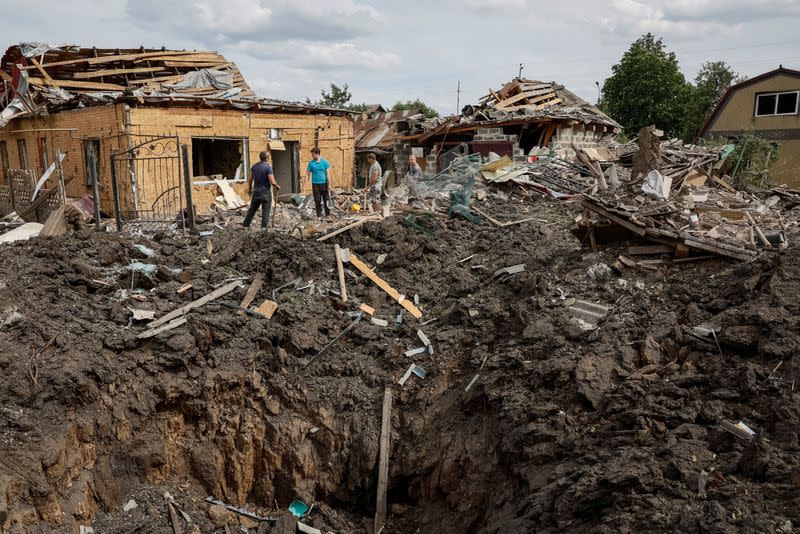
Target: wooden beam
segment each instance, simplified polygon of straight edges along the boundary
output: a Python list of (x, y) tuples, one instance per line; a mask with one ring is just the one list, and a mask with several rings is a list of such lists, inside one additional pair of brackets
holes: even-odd
[(340, 234), (351, 229), (359, 226), (363, 224), (368, 221), (376, 221), (381, 219), (379, 217), (371, 216), (359, 220), (353, 223), (347, 225), (339, 229), (325, 235), (317, 239), (318, 243)]
[(146, 339), (157, 335), (163, 332), (171, 330), (181, 325), (186, 324), (187, 320), (184, 316), (179, 318), (175, 319), (168, 323), (148, 330), (141, 333), (137, 335), (137, 339)]
[(239, 315), (244, 315), (245, 311), (250, 305), (257, 295), (263, 285), (263, 274), (259, 272), (255, 276), (244, 297), (240, 305)]
[(43, 78), (29, 77), (27, 82), (37, 85), (47, 85), (59, 87), (92, 90), (103, 90), (122, 91), (126, 88), (121, 85), (104, 83), (80, 81), (58, 80), (47, 80)]
[(413, 315), (418, 320), (422, 315), (422, 311), (420, 310), (403, 295), (402, 295), (395, 289), (390, 286), (371, 269), (353, 254), (348, 252), (348, 261), (365, 275), (379, 287)]
[(105, 76), (123, 75), (130, 74), (153, 72), (158, 72), (166, 69), (162, 67), (143, 67), (139, 68), (119, 69), (109, 69), (86, 72), (78, 72), (74, 74), (74, 79), (82, 79), (101, 78)]
[(0, 77), (4, 80), (9, 83), (13, 83), (13, 79), (9, 74), (2, 70), (0, 70)]
[(345, 276), (343, 264), (341, 257), (341, 249), (339, 245), (335, 243), (335, 252), (337, 264), (337, 268), (342, 302), (347, 303), (347, 293), (345, 280)]
[(628, 255), (650, 255), (671, 254), (676, 250), (672, 247), (664, 245), (646, 245), (642, 246), (629, 246), (628, 251)]
[(179, 317), (185, 314), (192, 309), (200, 307), (242, 286), (242, 281), (237, 280), (219, 288), (208, 294), (167, 314), (156, 320), (148, 324), (148, 328), (154, 328)]
[[(127, 61), (139, 59), (147, 57), (150, 58), (179, 55), (190, 55), (199, 53), (194, 51), (160, 51), (154, 52), (116, 55), (116, 54), (95, 57), (88, 57), (62, 61), (49, 63), (43, 65), (49, 68), (54, 66), (75, 65), (83, 63), (91, 65), (120, 61)], [(25, 66), (20, 70), (29, 70), (35, 68), (34, 66)]]
[(49, 74), (45, 71), (41, 65), (36, 59), (32, 57), (30, 59), (33, 64), (42, 75), (48, 82), (52, 84), (53, 80)]
[(392, 392), (388, 385), (385, 389), (382, 408), (382, 422), (380, 438), (378, 482), (377, 489), (376, 511), (374, 525), (374, 531), (376, 534), (381, 532), (384, 526), (386, 519), (387, 497), (389, 466), (389, 452), (391, 425)]

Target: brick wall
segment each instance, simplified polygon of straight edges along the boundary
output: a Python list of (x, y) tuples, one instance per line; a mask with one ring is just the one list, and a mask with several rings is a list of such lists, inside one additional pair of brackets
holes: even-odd
[[(260, 150), (269, 150), (268, 133), (270, 128), (283, 129), (283, 141), (299, 141), (300, 153), (301, 191), (305, 193), (312, 191), (305, 170), (315, 143), (315, 132), (318, 128), (318, 140), (323, 156), (332, 164), (332, 187), (349, 189), (353, 185), (354, 155), (353, 120), (349, 117), (330, 117), (318, 114), (302, 115), (221, 110), (201, 110), (178, 108), (131, 108), (121, 104), (66, 111), (47, 116), (12, 120), (0, 133), (0, 140), (6, 141), (10, 168), (20, 168), (17, 140), (24, 139), (27, 147), (29, 167), (37, 178), (41, 173), (42, 159), (39, 149), (40, 143), (47, 152), (49, 163), (54, 161), (56, 150), (66, 154), (63, 164), (65, 177), (74, 177), (67, 187), (67, 195), (74, 198), (92, 194), (92, 188), (87, 184), (83, 139), (100, 139), (101, 208), (108, 213), (113, 213), (110, 159), (111, 150), (127, 150), (129, 141), (126, 123), (130, 124), (130, 133), (138, 135), (177, 135), (191, 148), (191, 137), (245, 137), (249, 139), (250, 163), (257, 162)], [(155, 193), (154, 185), (143, 176), (137, 184), (144, 201)], [(236, 185), (235, 189), (246, 198), (246, 186)], [(209, 204), (217, 193), (210, 190), (207, 195)], [(121, 198), (122, 205), (132, 205), (132, 199)], [(130, 196), (129, 189), (122, 188), (121, 196)], [(46, 186), (51, 187), (57, 179), (54, 175)], [(0, 171), (0, 181), (5, 174)]]
[(559, 125), (554, 133), (550, 143), (550, 148), (555, 149), (570, 149), (572, 144), (580, 148), (594, 147), (598, 145), (599, 141), (606, 135), (604, 127), (600, 126), (577, 124), (572, 125)]
[[(113, 212), (113, 200), (110, 183), (110, 150), (119, 148), (124, 130), (124, 110), (122, 105), (117, 105), (65, 111), (48, 116), (14, 119), (0, 131), (0, 140), (6, 140), (10, 168), (17, 168), (21, 166), (17, 140), (24, 140), (27, 148), (29, 168), (36, 179), (42, 174), (43, 156), (41, 152), (46, 150), (48, 162), (53, 163), (57, 150), (66, 155), (62, 165), (65, 178), (73, 177), (66, 189), (67, 196), (74, 198), (92, 194), (92, 188), (87, 183), (83, 149), (83, 139), (99, 139), (101, 150), (100, 166), (101, 190), (101, 207), (108, 212)], [(55, 186), (58, 176), (55, 172), (45, 185), (48, 189)]]
[(315, 130), (318, 129), (318, 142), (323, 156), (331, 165), (331, 187), (348, 189), (352, 187), (354, 176), (354, 145), (353, 122), (350, 117), (332, 117), (315, 114), (302, 115), (238, 111), (234, 110), (200, 110), (179, 108), (165, 109), (145, 107), (131, 109), (131, 132), (135, 134), (147, 134), (158, 133), (178, 136), (189, 145), (191, 158), (191, 137), (228, 137), (249, 139), (249, 159), (252, 164), (258, 161), (258, 153), (263, 150), (269, 151), (269, 130), (273, 128), (282, 129), (282, 141), (298, 141), (300, 153), (301, 189), (303, 193), (311, 193), (311, 184), (306, 178), (305, 169), (311, 158), (310, 151), (315, 145)]

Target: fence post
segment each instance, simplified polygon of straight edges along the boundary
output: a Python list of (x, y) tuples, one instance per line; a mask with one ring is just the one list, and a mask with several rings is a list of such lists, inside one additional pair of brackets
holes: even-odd
[(122, 232), (122, 221), (120, 211), (119, 194), (117, 180), (117, 173), (114, 156), (113, 149), (111, 149), (111, 170), (112, 188), (114, 204), (116, 223), (118, 232)]
[(94, 210), (95, 226), (98, 231), (101, 229), (101, 219), (100, 200), (99, 183), (97, 173), (92, 173), (94, 174), (92, 182), (93, 195), (94, 199)]
[(182, 147), (182, 154), (185, 185), (186, 210), (187, 215), (186, 220), (186, 224), (188, 227), (193, 229), (195, 226), (195, 215), (193, 203), (191, 184), (191, 177), (189, 164), (188, 145), (184, 144)]

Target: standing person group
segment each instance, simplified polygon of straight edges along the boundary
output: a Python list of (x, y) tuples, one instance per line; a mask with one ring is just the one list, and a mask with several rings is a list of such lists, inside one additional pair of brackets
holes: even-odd
[(274, 185), (280, 191), (280, 187), (275, 180), (273, 169), (269, 162), (269, 153), (263, 150), (259, 155), (260, 161), (252, 166), (248, 182), (248, 190), (251, 196), (251, 202), (243, 224), (244, 227), (249, 227), (259, 207), (262, 209), (262, 214), (261, 229), (267, 229), (270, 215), (272, 199), (271, 189)]
[(312, 191), (315, 204), (316, 214), (319, 219), (322, 215), (322, 209), (324, 206), (325, 215), (330, 216), (329, 198), (330, 163), (321, 156), (320, 148), (316, 147), (311, 150), (312, 160), (308, 162), (307, 171), (307, 177), (310, 178), (312, 185)]

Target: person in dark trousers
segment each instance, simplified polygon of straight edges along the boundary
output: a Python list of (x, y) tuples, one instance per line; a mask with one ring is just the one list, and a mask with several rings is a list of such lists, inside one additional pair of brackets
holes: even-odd
[(255, 214), (260, 206), (262, 209), (262, 216), (261, 229), (267, 229), (270, 215), (272, 198), (271, 191), (271, 187), (275, 186), (279, 192), (280, 186), (276, 183), (272, 167), (269, 163), (269, 153), (263, 150), (259, 155), (260, 161), (252, 166), (250, 176), (248, 182), (248, 190), (251, 195), (251, 203), (243, 223), (243, 227), (249, 227)]
[(322, 206), (324, 206), (325, 216), (330, 216), (329, 197), (330, 163), (321, 156), (320, 148), (316, 147), (311, 150), (312, 158), (307, 167), (307, 178), (311, 179), (313, 196), (315, 204), (316, 214), (319, 219), (322, 215)]

